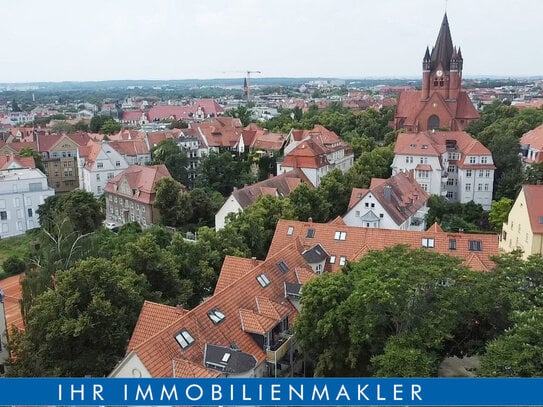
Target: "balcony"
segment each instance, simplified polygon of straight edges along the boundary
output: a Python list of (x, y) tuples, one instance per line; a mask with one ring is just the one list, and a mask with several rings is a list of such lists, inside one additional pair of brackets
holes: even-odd
[(288, 334), (282, 334), (280, 339), (266, 351), (267, 355), (267, 361), (276, 364), (286, 355), (290, 348), (292, 340), (293, 340), (293, 336)]

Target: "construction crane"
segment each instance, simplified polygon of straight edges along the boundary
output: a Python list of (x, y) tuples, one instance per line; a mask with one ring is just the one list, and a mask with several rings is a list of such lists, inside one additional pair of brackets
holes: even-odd
[(256, 71), (247, 70), (246, 72), (246, 76), (244, 84), (244, 93), (247, 100), (248, 102), (250, 99), (250, 75), (254, 73), (256, 73), (260, 74), (261, 72), (262, 71), (254, 70)]

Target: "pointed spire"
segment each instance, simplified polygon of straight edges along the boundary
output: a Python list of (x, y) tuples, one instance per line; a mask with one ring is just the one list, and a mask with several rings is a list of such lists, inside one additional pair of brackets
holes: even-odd
[(463, 59), (462, 56), (460, 47), (458, 47), (458, 51), (457, 54), (458, 54), (457, 58), (459, 59)]
[(424, 62), (431, 61), (431, 55), (430, 57), (429, 47), (427, 46), (425, 54), (423, 60)]
[(440, 62), (444, 69), (448, 71), (451, 57), (453, 52), (453, 47), (452, 38), (450, 32), (449, 25), (446, 13), (445, 12), (441, 26), (431, 57), (432, 63), (432, 67), (436, 68)]

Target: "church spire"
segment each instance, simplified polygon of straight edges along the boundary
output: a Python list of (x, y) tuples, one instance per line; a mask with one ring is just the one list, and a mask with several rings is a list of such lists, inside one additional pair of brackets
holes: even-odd
[(433, 50), (431, 55), (432, 65), (433, 70), (441, 63), (444, 70), (448, 71), (450, 66), (450, 61), (453, 51), (453, 47), (452, 38), (450, 32), (449, 25), (446, 12), (443, 19), (439, 33)]

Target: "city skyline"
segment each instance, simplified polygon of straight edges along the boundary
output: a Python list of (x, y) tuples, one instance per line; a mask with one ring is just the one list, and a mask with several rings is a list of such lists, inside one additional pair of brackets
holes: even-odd
[(540, 33), (538, 17), (543, 9), (540, 0), (523, 0), (516, 8), (504, 0), (491, 1), (443, 0), (385, 0), (377, 2), (357, 1), (307, 0), (266, 2), (245, 0), (190, 2), (160, 0), (150, 3), (139, 0), (95, 1), (92, 9), (66, 0), (55, 0), (45, 3), (35, 0), (4, 4), (5, 20), (2, 31), (7, 49), (0, 58), (2, 83), (120, 80), (162, 80), (228, 78), (243, 77), (246, 70), (261, 71), (255, 77), (411, 78), (420, 76), (422, 59), (426, 46), (433, 47), (446, 7), (454, 45), (462, 47), (465, 76), (542, 76), (543, 54), (537, 52)]

